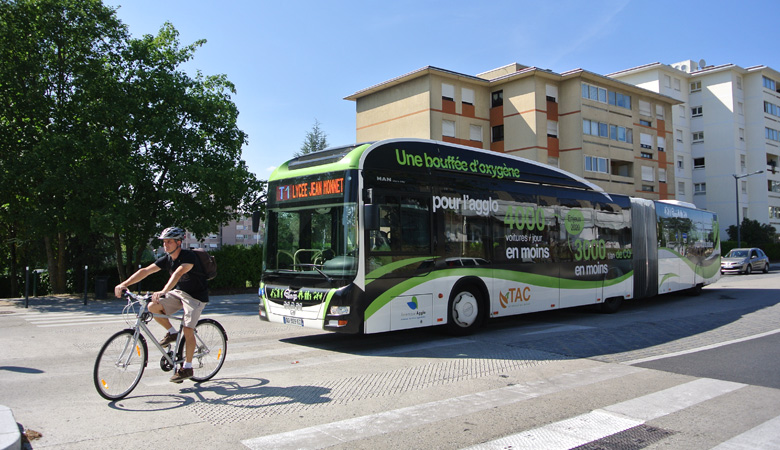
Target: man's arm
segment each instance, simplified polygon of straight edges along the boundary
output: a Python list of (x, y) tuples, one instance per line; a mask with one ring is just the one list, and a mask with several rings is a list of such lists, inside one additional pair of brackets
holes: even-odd
[(115, 296), (119, 299), (122, 295), (123, 291), (128, 289), (128, 286), (132, 285), (142, 280), (148, 276), (159, 271), (160, 269), (154, 262), (148, 266), (140, 269), (123, 282), (115, 286)]

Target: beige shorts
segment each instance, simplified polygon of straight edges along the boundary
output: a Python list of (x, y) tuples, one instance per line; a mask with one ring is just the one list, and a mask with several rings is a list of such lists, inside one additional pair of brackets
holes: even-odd
[(167, 293), (165, 297), (160, 299), (159, 302), (163, 307), (166, 315), (173, 315), (183, 308), (184, 312), (184, 317), (183, 326), (190, 328), (195, 328), (202, 312), (205, 307), (206, 303), (200, 301), (194, 298), (185, 292), (180, 290), (172, 290)]

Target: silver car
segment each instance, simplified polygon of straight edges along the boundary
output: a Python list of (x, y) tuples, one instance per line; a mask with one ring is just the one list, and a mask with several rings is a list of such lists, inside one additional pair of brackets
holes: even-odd
[(738, 248), (732, 250), (721, 259), (721, 274), (730, 273), (740, 273), (749, 274), (756, 271), (762, 271), (767, 274), (769, 270), (769, 260), (765, 253), (760, 248)]

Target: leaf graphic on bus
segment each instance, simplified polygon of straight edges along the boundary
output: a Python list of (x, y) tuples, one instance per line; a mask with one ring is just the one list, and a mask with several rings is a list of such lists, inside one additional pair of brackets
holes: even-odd
[(418, 307), (418, 302), (416, 297), (412, 297), (412, 301), (408, 302), (407, 301), (407, 305), (411, 308), (409, 309), (416, 310)]

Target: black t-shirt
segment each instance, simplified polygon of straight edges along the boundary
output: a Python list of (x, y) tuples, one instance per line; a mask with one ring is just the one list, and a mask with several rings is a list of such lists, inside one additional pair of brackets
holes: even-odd
[(174, 260), (168, 255), (163, 256), (154, 262), (160, 269), (167, 270), (170, 275), (182, 264), (193, 264), (193, 268), (181, 277), (175, 287), (187, 293), (196, 299), (205, 302), (209, 302), (208, 289), (208, 282), (200, 262), (196, 254), (189, 250), (182, 249), (179, 254), (178, 258)]

